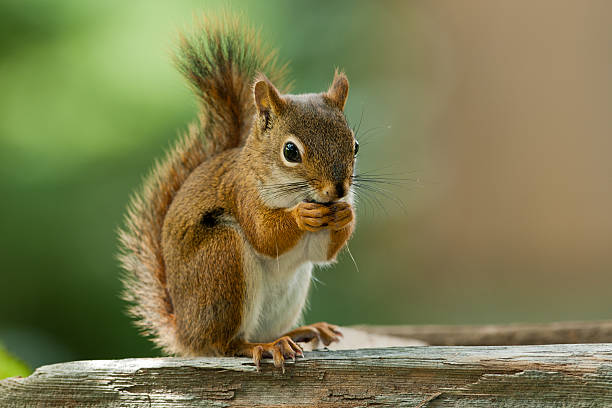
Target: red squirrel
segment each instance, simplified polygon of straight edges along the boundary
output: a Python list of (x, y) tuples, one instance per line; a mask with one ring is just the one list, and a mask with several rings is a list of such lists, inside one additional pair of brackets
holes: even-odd
[(120, 238), (122, 249), (120, 260), (124, 269), (124, 295), (139, 326), (167, 354), (183, 356), (248, 356), (259, 369), (261, 358), (272, 357), (276, 367), (284, 367), (284, 359), (303, 355), (299, 342), (320, 341), (327, 346), (342, 335), (335, 324), (320, 323), (294, 328), (300, 320), (311, 282), (313, 266), (331, 264), (354, 231), (355, 223), (351, 189), (358, 144), (343, 112), (350, 87), (346, 75), (337, 70), (327, 92), (295, 95), (281, 93), (275, 85), (283, 83), (284, 67), (279, 68), (275, 54), (262, 46), (254, 32), (235, 19), (204, 22), (193, 34), (181, 37), (175, 63), (188, 80), (199, 100), (199, 118), (163, 160), (156, 165), (139, 193), (132, 198)]

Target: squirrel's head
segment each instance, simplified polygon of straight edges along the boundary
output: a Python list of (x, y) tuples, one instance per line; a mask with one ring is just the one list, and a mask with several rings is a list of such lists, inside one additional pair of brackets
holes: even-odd
[(358, 145), (344, 115), (343, 110), (348, 95), (349, 83), (345, 74), (336, 72), (331, 86), (326, 92), (317, 94), (289, 95), (281, 95), (273, 84), (263, 74), (258, 77), (253, 87), (257, 118), (247, 146), (251, 153), (259, 156), (263, 167), (259, 168), (262, 174), (256, 174), (260, 182), (262, 197), (269, 205), (277, 207), (290, 207), (302, 201), (326, 203), (340, 200), (349, 195)]

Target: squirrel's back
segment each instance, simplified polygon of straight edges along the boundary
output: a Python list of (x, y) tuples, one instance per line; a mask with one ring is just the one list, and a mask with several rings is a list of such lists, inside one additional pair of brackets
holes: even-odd
[(157, 163), (138, 194), (131, 198), (124, 228), (120, 232), (121, 249), (120, 260), (125, 272), (123, 277), (124, 289), (123, 296), (130, 304), (130, 313), (137, 319), (137, 323), (144, 333), (152, 336), (154, 342), (167, 353), (175, 353), (176, 333), (174, 326), (174, 308), (166, 287), (166, 274), (161, 245), (161, 235), (165, 216), (176, 194), (192, 171), (204, 161), (217, 153), (242, 145), (250, 131), (255, 111), (251, 83), (257, 72), (263, 72), (277, 83), (281, 83), (284, 76), (284, 67), (277, 67), (275, 53), (262, 47), (255, 32), (241, 23), (239, 19), (227, 17), (215, 20), (206, 20), (191, 34), (182, 36), (175, 60), (178, 69), (188, 80), (198, 98), (200, 110), (198, 115), (199, 121), (190, 125), (186, 133), (167, 154), (163, 160)]

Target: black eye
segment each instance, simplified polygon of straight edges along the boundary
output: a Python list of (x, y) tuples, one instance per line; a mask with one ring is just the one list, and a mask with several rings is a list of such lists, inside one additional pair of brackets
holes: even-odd
[(301, 156), (298, 147), (292, 142), (287, 142), (284, 146), (283, 150), (283, 154), (285, 158), (288, 162), (296, 163), (300, 163), (302, 160), (301, 161)]
[(359, 145), (358, 141), (355, 141), (354, 151), (354, 155), (356, 156), (359, 150)]

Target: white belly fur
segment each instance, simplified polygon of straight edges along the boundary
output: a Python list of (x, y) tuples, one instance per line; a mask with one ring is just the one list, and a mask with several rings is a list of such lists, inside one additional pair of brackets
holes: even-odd
[(271, 342), (294, 327), (301, 318), (302, 310), (305, 305), (311, 279), (313, 264), (328, 264), (327, 254), (330, 238), (330, 234), (328, 230), (323, 231), (305, 233), (301, 240), (289, 251), (277, 257), (267, 257), (256, 252), (246, 241), (243, 257), (246, 281), (246, 297), (245, 308), (239, 336), (250, 342)]

